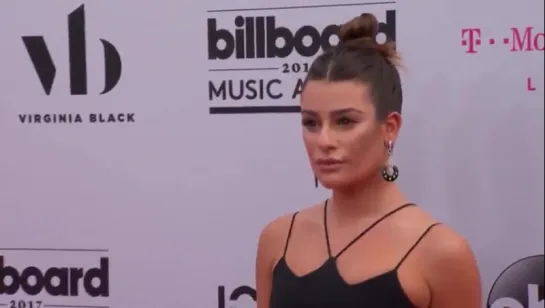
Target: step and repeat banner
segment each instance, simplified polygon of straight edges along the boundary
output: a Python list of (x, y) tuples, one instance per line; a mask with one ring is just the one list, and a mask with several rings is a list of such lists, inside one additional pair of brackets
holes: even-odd
[(4, 0), (0, 2), (0, 307), (16, 308), (75, 307), (143, 308), (148, 307), (255, 307), (254, 264), (257, 239), (261, 228), (273, 218), (323, 200), (330, 193), (315, 185), (302, 143), (298, 102), (302, 79), (314, 56), (337, 41), (338, 25), (363, 12), (372, 12), (381, 20), (380, 40), (393, 36), (404, 59), (405, 123), (395, 157), (402, 173), (398, 184), (414, 201), (467, 238), (477, 254), (483, 282), (483, 308), (543, 308), (544, 229), (544, 3), (540, 0), (513, 1), (431, 0), (342, 3), (330, 1), (203, 0), (191, 4), (177, 1)]

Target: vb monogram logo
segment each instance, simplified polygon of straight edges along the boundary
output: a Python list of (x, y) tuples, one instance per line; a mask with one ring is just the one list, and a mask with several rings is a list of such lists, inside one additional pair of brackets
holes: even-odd
[[(71, 95), (84, 95), (88, 94), (87, 83), (88, 76), (87, 71), (86, 37), (85, 26), (85, 10), (84, 5), (82, 5), (68, 15), (68, 35), (70, 78), (70, 91)], [(24, 36), (22, 39), (36, 72), (39, 79), (46, 94), (50, 96), (57, 70), (54, 62), (43, 36)], [(122, 64), (120, 55), (115, 46), (111, 43), (103, 39), (99, 39), (103, 46), (105, 65), (105, 85), (101, 95), (109, 92), (116, 86), (120, 79), (122, 70)]]

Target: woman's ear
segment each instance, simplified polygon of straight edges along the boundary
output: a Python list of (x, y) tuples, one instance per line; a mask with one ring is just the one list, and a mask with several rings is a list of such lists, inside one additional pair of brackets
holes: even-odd
[(397, 112), (391, 112), (386, 118), (383, 122), (383, 129), (384, 139), (388, 141), (394, 141), (397, 139), (402, 122), (402, 118), (400, 114)]

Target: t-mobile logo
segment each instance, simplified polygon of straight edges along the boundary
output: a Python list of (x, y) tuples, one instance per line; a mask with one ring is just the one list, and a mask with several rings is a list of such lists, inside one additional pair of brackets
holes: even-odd
[[(82, 5), (68, 15), (68, 37), (70, 81), (70, 93), (73, 95), (86, 95), (88, 92), (86, 43), (85, 20), (85, 10), (84, 5)], [(50, 95), (56, 75), (56, 67), (43, 36), (24, 36), (22, 39), (44, 90), (47, 95)], [(105, 94), (111, 91), (117, 84), (121, 77), (122, 65), (120, 55), (115, 46), (106, 40), (100, 39), (103, 46), (105, 63), (105, 85), (103, 91), (99, 94)]]
[(477, 28), (465, 28), (467, 29), (462, 29), (462, 46), (466, 46), (467, 48), (466, 53), (471, 53), (469, 54), (477, 53), (476, 47), (480, 45), (481, 45), (482, 41), (481, 40), (481, 29)]
[(490, 292), (487, 303), (487, 308), (544, 308), (544, 255), (539, 255), (522, 259), (514, 263), (505, 270), (496, 280)]
[(462, 41), (461, 42), (465, 48), (465, 52), (469, 54), (477, 54), (479, 47), (486, 45), (491, 46), (506, 46), (509, 52), (532, 52), (545, 50), (545, 33), (536, 29), (532, 26), (526, 26), (524, 27), (512, 27), (507, 35), (497, 37), (485, 36), (481, 28), (465, 28), (461, 30)]

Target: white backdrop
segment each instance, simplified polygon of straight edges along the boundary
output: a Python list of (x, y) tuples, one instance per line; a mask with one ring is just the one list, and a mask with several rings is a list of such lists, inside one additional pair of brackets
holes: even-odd
[[(287, 111), (299, 102), (291, 95), (312, 57), (304, 57), (295, 50), (286, 57), (209, 59), (209, 41), (215, 34), (209, 26), (213, 18), (221, 35), (235, 37), (236, 17), (272, 17), (277, 28), (286, 27), (293, 33), (306, 25), (319, 31), (364, 12), (374, 12), (384, 23), (387, 11), (395, 11), (395, 34), (404, 59), (405, 123), (395, 157), (401, 171), (400, 186), (424, 208), (463, 234), (471, 243), (477, 255), (482, 275), (484, 298), (495, 288), (491, 301), (507, 296), (515, 299), (510, 308), (543, 308), (543, 301), (526, 290), (536, 284), (543, 289), (544, 213), (544, 116), (544, 3), (540, 0), (521, 0), (516, 2), (432, 0), (402, 1), (377, 4), (328, 5), (328, 1), (203, 0), (193, 7), (180, 1), (74, 1), (2, 0), (0, 10), (0, 307), (27, 308), (64, 307), (256, 307), (249, 296), (231, 302), (228, 297), (237, 286), (253, 286), (256, 243), (260, 229), (275, 216), (305, 207), (326, 197), (329, 192), (315, 188), (302, 145), (299, 116), (292, 112), (279, 113), (211, 114), (211, 107), (280, 106)], [(240, 81), (259, 84), (260, 79), (272, 95), (283, 94), (278, 100), (268, 96), (235, 100)], [(540, 254), (513, 279), (499, 278), (498, 288), (492, 286), (502, 271), (517, 260)], [(52, 68), (47, 66), (48, 52), (56, 69), (51, 92), (47, 95), (37, 74), (51, 82)], [(70, 67), (75, 86), (87, 78), (87, 95), (71, 95)], [(28, 52), (22, 39), (26, 36), (43, 36), (46, 49), (37, 38)], [(272, 47), (257, 34), (255, 56)], [(113, 76), (115, 88), (101, 96), (107, 76)], [(115, 85), (116, 51), (121, 57), (121, 77)], [(69, 44), (68, 15), (76, 10), (72, 23), (73, 39)], [(225, 306), (219, 305), (218, 287), (225, 286)], [(75, 268), (65, 280), (57, 268)], [(238, 37), (233, 46), (252, 47)], [(96, 118), (108, 119), (111, 113), (115, 122), (99, 123)], [(218, 92), (210, 97), (210, 81)], [(223, 41), (211, 47), (225, 48)], [(33, 65), (31, 55), (36, 58), (38, 70)]]

